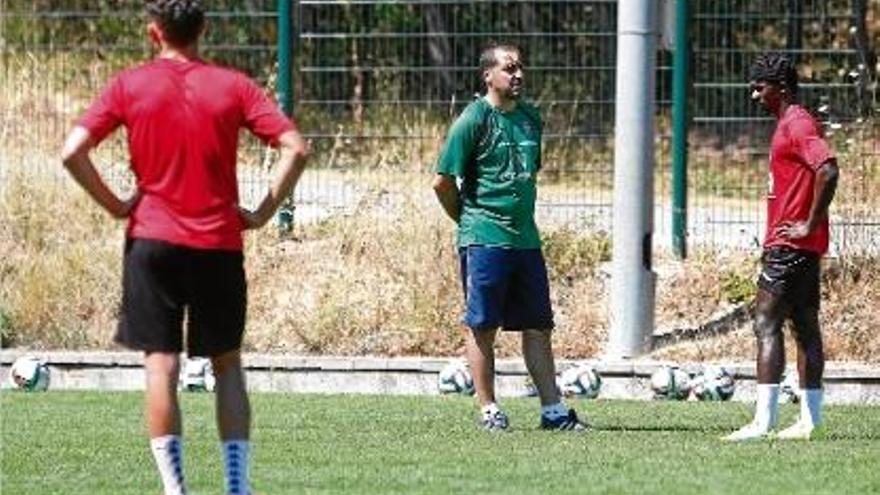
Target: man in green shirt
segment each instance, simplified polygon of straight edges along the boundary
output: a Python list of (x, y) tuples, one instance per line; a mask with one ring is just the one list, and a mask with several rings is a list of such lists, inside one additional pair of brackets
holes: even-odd
[(538, 391), (542, 407), (541, 428), (560, 430), (583, 430), (584, 426), (573, 409), (564, 407), (555, 380), (555, 368), (550, 338), (554, 326), (546, 268), (541, 250), (541, 242), (534, 218), (536, 195), (536, 175), (541, 165), (541, 143), (542, 123), (537, 108), (520, 100), (523, 82), (523, 68), (519, 48), (508, 45), (491, 45), (480, 56), (480, 70), (487, 89), (486, 95), (469, 104), (451, 127), (437, 165), (433, 187), (444, 210), (458, 225), (458, 243), (466, 306), (464, 324), (471, 330), (466, 333), (466, 351), (482, 413), (482, 425), (486, 430), (499, 431), (508, 428), (508, 417), (498, 407), (494, 391), (494, 342), (498, 328), (522, 332), (523, 357)]

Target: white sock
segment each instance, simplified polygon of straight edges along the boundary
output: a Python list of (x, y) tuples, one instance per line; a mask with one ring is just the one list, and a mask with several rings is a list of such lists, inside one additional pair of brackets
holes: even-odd
[(481, 407), (481, 412), (483, 416), (488, 416), (494, 414), (500, 410), (498, 406), (495, 402), (493, 402)]
[(182, 458), (183, 454), (182, 449), (182, 441), (180, 435), (166, 435), (150, 439), (150, 443), (151, 449), (162, 480), (165, 495), (184, 495), (187, 493), (184, 480)]
[(248, 461), (249, 459), (249, 441), (245, 440), (228, 440), (222, 442), (223, 453), (226, 479), (226, 487), (228, 495), (249, 495)]
[(754, 423), (762, 429), (768, 430), (774, 428), (777, 422), (779, 388), (779, 384), (757, 384), (757, 398)]
[(823, 389), (819, 388), (817, 389), (802, 389), (800, 419), (803, 422), (807, 422), (813, 426), (817, 426), (821, 424), (822, 420), (821, 415), (821, 411), (823, 400)]
[(549, 419), (554, 419), (568, 414), (568, 410), (561, 401), (554, 404), (543, 406), (541, 406), (542, 415)]

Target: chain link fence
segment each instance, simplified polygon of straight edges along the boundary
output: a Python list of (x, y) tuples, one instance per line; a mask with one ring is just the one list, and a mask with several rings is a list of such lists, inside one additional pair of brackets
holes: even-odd
[[(513, 42), (523, 48), (529, 97), (540, 103), (546, 123), (544, 172), (541, 177), (539, 220), (543, 225), (566, 224), (585, 229), (610, 230), (611, 215), (617, 1), (609, 0), (516, 1), (410, 0), (300, 0), (293, 3), (294, 108), (301, 128), (313, 141), (314, 159), (297, 192), (297, 222), (306, 222), (377, 204), (383, 209), (402, 203), (387, 191), (409, 191), (417, 204), (434, 203), (427, 183), (447, 126), (481, 88), (477, 70), (478, 51), (489, 41)], [(800, 58), (804, 101), (819, 113), (840, 156), (843, 181), (831, 212), (836, 229), (833, 249), (842, 252), (880, 249), (880, 164), (878, 153), (875, 46), (880, 32), (880, 5), (859, 0), (715, 1), (692, 2), (693, 82), (689, 103), (693, 119), (690, 133), (688, 243), (698, 247), (752, 249), (762, 235), (767, 156), (772, 121), (749, 101), (745, 75), (753, 56), (768, 50), (785, 50)], [(154, 55), (144, 36), (142, 2), (134, 0), (8, 0), (2, 12), (2, 88), (0, 92), (0, 188), (14, 172), (24, 170), (62, 176), (55, 156), (65, 133), (114, 71)], [(209, 28), (202, 47), (205, 58), (242, 69), (273, 91), (277, 47), (276, 0), (216, 1), (210, 3)], [(669, 126), (671, 55), (658, 50), (655, 244), (670, 245)], [(268, 153), (249, 139), (241, 150), (243, 200), (252, 201), (266, 188)], [(129, 184), (121, 132), (100, 155), (116, 188)]]
[(690, 194), (688, 231), (693, 244), (755, 246), (763, 237), (764, 213), (770, 136), (775, 120), (750, 101), (745, 76), (752, 60), (759, 53), (773, 50), (787, 53), (799, 62), (800, 98), (825, 123), (826, 135), (838, 154), (842, 174), (837, 196), (832, 207), (832, 252), (877, 252), (880, 247), (880, 217), (877, 212), (880, 177), (877, 86), (878, 66), (873, 50), (880, 33), (880, 5), (859, 0), (793, 1), (698, 1), (691, 24), (694, 55), (691, 104), (693, 119), (690, 136)]

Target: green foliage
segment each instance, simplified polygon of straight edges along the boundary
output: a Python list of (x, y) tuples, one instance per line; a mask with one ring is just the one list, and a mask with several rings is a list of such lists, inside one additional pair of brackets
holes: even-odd
[(722, 298), (731, 303), (738, 304), (752, 299), (756, 294), (756, 286), (753, 279), (734, 270), (725, 270), (721, 275), (721, 287)]
[(11, 316), (5, 308), (0, 307), (0, 347), (5, 348), (11, 346), (14, 342), (14, 337), (15, 337), (13, 324)]
[[(870, 406), (828, 406), (825, 411), (830, 439), (808, 443), (771, 441), (739, 445), (722, 444), (718, 437), (744, 424), (752, 415), (745, 403), (578, 401), (572, 403), (596, 428), (584, 434), (550, 433), (538, 430), (537, 399), (508, 399), (504, 404), (512, 419), (512, 432), (492, 435), (479, 430), (472, 397), (327, 396), (254, 393), (252, 484), (256, 493), (391, 494), (505, 493), (510, 495), (540, 493), (566, 494), (605, 493), (750, 495), (758, 492), (797, 494), (879, 493), (880, 481), (875, 471), (880, 415)], [(38, 394), (2, 393), (3, 492), (10, 494), (33, 493), (36, 486), (40, 494), (138, 495), (161, 492), (159, 480), (143, 435), (142, 393), (50, 392)], [(185, 473), (192, 493), (222, 493), (222, 466), (213, 419), (212, 394), (184, 394)], [(797, 406), (782, 406), (781, 424), (795, 420)]]
[(611, 260), (611, 241), (609, 236), (602, 232), (594, 233), (579, 231), (566, 227), (545, 231), (543, 235), (543, 246), (550, 276), (553, 281), (558, 281), (563, 283), (570, 282), (574, 279), (586, 276), (592, 273), (598, 265)]

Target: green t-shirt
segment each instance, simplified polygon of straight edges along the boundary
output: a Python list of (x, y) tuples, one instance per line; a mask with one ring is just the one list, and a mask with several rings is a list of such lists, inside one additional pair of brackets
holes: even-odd
[(436, 168), (437, 173), (460, 178), (461, 202), (461, 215), (458, 228), (458, 246), (481, 245), (507, 247), (518, 249), (535, 249), (541, 246), (540, 236), (534, 218), (536, 195), (536, 175), (541, 165), (541, 141), (542, 125), (537, 108), (527, 103), (519, 101), (512, 111), (504, 112), (493, 107), (483, 97), (468, 105), (450, 128)]

